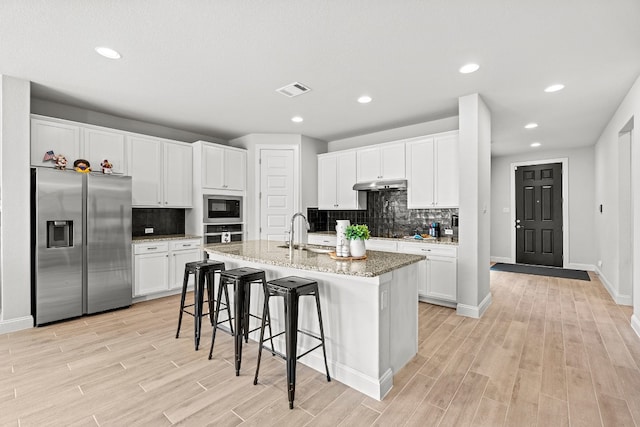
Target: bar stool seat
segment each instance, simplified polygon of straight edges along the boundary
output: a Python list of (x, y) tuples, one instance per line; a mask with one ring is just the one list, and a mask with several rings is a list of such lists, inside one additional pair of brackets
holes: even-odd
[[(179, 338), (183, 314), (185, 313), (194, 317), (194, 330), (195, 350), (198, 350), (201, 333), (201, 325), (202, 317), (209, 316), (210, 321), (213, 322), (213, 312), (215, 277), (215, 272), (220, 272), (225, 270), (225, 263), (212, 260), (205, 260), (186, 263), (185, 266), (183, 283), (181, 295), (180, 311), (176, 335), (176, 339)], [(193, 304), (185, 304), (188, 282), (190, 274), (194, 274), (194, 300)], [(203, 303), (207, 301), (208, 310), (205, 314), (203, 311)], [(229, 309), (229, 302), (227, 293), (226, 305), (228, 311)], [(207, 290), (207, 299), (204, 300), (205, 286)], [(186, 309), (190, 307), (193, 307), (193, 312)]]
[(220, 272), (220, 282), (217, 294), (216, 305), (213, 311), (213, 329), (211, 345), (208, 359), (212, 359), (213, 351), (216, 335), (220, 307), (221, 294), (223, 291), (228, 293), (227, 286), (233, 286), (234, 298), (234, 316), (235, 330), (231, 328), (231, 333), (234, 338), (235, 366), (236, 376), (239, 376), (242, 354), (242, 338), (247, 342), (249, 333), (260, 329), (260, 326), (250, 330), (250, 317), (256, 318), (263, 322), (264, 316), (255, 315), (250, 313), (251, 283), (262, 283), (263, 289), (266, 284), (265, 272), (262, 270), (245, 267), (233, 269)]
[[(273, 341), (271, 351), (286, 360), (289, 406), (292, 410), (295, 393), (296, 365), (298, 359), (318, 348), (322, 347), (325, 364), (327, 382), (331, 381), (327, 362), (323, 327), (320, 302), (317, 282), (312, 280), (294, 276), (290, 276), (266, 282), (265, 289), (264, 316), (262, 321), (256, 372), (253, 385), (257, 385), (263, 344), (265, 339), (264, 334), (265, 325), (271, 323), (268, 307), (270, 297), (284, 297), (285, 330), (274, 335), (270, 330), (268, 339), (272, 339), (285, 333), (286, 353), (282, 354), (273, 350)], [(298, 329), (298, 314), (299, 300), (300, 296), (313, 296), (315, 299), (319, 325), (320, 336)], [(302, 333), (320, 341), (319, 344), (299, 355), (297, 353), (297, 333)]]

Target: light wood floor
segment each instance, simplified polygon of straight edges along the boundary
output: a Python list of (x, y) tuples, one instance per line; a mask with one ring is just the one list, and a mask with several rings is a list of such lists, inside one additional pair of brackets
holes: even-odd
[(191, 335), (192, 321), (187, 315), (180, 340), (174, 339), (179, 298), (173, 297), (137, 304), (133, 308), (0, 336), (0, 425), (117, 426), (209, 425), (347, 426), (465, 426), (525, 426), (640, 425), (640, 340), (629, 326), (631, 308), (615, 305), (597, 278), (590, 282), (491, 272), (492, 305), (481, 320), (459, 317), (451, 309), (420, 303), (419, 354), (394, 377), (394, 388), (382, 402), (375, 401), (335, 381), (327, 383), (322, 374), (299, 364), (295, 410), (288, 410), (284, 365), (281, 359), (265, 356), (259, 385), (252, 384), (257, 346), (252, 342), (245, 346), (242, 376), (234, 377), (232, 338), (219, 333), (214, 360), (207, 360), (209, 332), (200, 351), (194, 352)]

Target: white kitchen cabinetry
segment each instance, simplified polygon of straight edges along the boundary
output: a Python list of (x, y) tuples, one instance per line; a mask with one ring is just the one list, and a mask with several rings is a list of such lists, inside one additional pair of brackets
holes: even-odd
[(115, 174), (126, 174), (125, 135), (122, 133), (98, 129), (88, 128), (82, 128), (82, 135), (83, 144), (84, 151), (83, 158), (89, 161), (93, 172), (97, 172), (101, 171), (101, 164), (104, 160), (108, 160), (112, 165), (112, 172)]
[(309, 244), (327, 246), (336, 246), (336, 238), (335, 234), (331, 235), (308, 233), (307, 236), (307, 243)]
[(130, 174), (132, 177), (132, 206), (162, 207), (163, 203), (162, 183), (163, 179), (163, 170), (162, 166), (163, 152), (162, 144), (156, 139), (130, 136), (128, 141), (129, 145)]
[(353, 191), (353, 186), (356, 182), (356, 151), (344, 151), (318, 155), (318, 203), (319, 209), (328, 210), (341, 210), (366, 209), (366, 192)]
[(426, 261), (422, 267), (421, 276), (422, 280), (419, 281), (418, 290), (420, 299), (428, 302), (455, 307), (457, 299), (457, 247), (453, 246), (422, 243), (399, 242), (398, 245), (398, 252), (422, 255), (427, 257)]
[(153, 243), (146, 243), (134, 244), (134, 289), (133, 296), (136, 297), (169, 290), (169, 254), (167, 242), (155, 242)]
[[(166, 295), (168, 291), (181, 291), (184, 274), (185, 263), (202, 260), (203, 256), (199, 239), (186, 239), (184, 240), (176, 240), (153, 242), (137, 243), (133, 244), (134, 262), (134, 297), (144, 297), (155, 294), (162, 296)], [(194, 278), (192, 274), (189, 279), (189, 286), (193, 285)]]
[[(169, 272), (170, 279), (169, 282), (169, 289), (181, 289), (183, 281), (185, 264), (189, 262), (202, 261), (203, 255), (199, 239), (194, 239), (190, 240), (170, 241)], [(190, 275), (189, 280), (189, 285), (192, 286), (194, 282), (194, 275)]]
[(367, 250), (381, 251), (390, 252), (397, 252), (397, 242), (392, 240), (374, 239), (369, 239), (365, 241), (365, 245)]
[(440, 208), (450, 208), (459, 206), (459, 173), (458, 132), (454, 131), (422, 138), (406, 142), (407, 188), (407, 204), (409, 209)]
[(394, 142), (396, 143), (380, 144), (372, 147), (357, 150), (357, 182), (361, 182), (372, 181), (382, 179), (403, 179), (406, 177), (405, 164), (405, 146), (404, 142)]
[(178, 207), (185, 207), (187, 208), (192, 206), (192, 167), (193, 163), (192, 150), (191, 146), (183, 144), (164, 142), (164, 202), (165, 206)]
[(191, 147), (187, 144), (168, 142), (157, 138), (133, 136), (128, 136), (130, 165), (129, 171), (132, 178), (132, 206), (137, 207), (178, 207), (187, 208), (192, 207), (192, 162)]
[(202, 188), (245, 191), (246, 187), (246, 152), (245, 150), (211, 144), (202, 144), (202, 178), (203, 176)]
[(52, 151), (57, 155), (64, 155), (69, 163), (67, 168), (71, 169), (74, 160), (80, 158), (81, 150), (81, 142), (80, 127), (76, 125), (34, 118), (31, 118), (31, 165), (42, 167), (54, 167), (55, 165), (52, 160), (43, 161), (44, 156), (48, 151)]

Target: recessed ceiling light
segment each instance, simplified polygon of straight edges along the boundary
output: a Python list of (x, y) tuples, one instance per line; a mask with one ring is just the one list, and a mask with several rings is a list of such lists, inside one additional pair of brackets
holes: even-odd
[(525, 127), (525, 129), (533, 129), (539, 126), (538, 125), (537, 123), (529, 123), (523, 127)]
[(291, 122), (292, 121), (296, 123), (300, 123), (303, 122), (304, 119), (302, 117), (298, 116), (295, 116), (291, 118)]
[(459, 72), (465, 74), (472, 73), (478, 70), (479, 69), (479, 65), (474, 63), (470, 63), (463, 66), (459, 69)]
[(541, 143), (539, 142), (534, 142), (530, 144), (530, 146), (535, 148), (536, 147), (542, 146), (541, 145)]
[(120, 59), (121, 55), (116, 51), (110, 48), (106, 47), (97, 47), (96, 46), (95, 51), (102, 56), (109, 59)]
[(358, 101), (359, 103), (364, 104), (368, 103), (372, 101), (372, 99), (370, 96), (364, 95), (360, 97), (359, 96)]
[(543, 91), (550, 93), (559, 91), (563, 89), (564, 89), (565, 86), (562, 84), (555, 84), (545, 88), (545, 90)]

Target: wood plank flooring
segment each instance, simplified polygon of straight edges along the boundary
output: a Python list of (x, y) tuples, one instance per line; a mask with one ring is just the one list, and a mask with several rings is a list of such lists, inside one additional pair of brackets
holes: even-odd
[(186, 315), (180, 339), (174, 339), (179, 300), (177, 296), (137, 304), (129, 309), (77, 319), (40, 328), (0, 335), (0, 426), (130, 426), (134, 425), (229, 426), (467, 426), (640, 426), (640, 340), (630, 328), (631, 307), (617, 306), (594, 274), (590, 282), (491, 271), (492, 304), (481, 320), (459, 317), (452, 309), (421, 303), (419, 310), (419, 354), (394, 377), (394, 388), (382, 402), (371, 399), (334, 380), (328, 384), (322, 374), (298, 364), (295, 410), (288, 410), (283, 360), (264, 355), (259, 385), (252, 384), (257, 348), (251, 341), (245, 348), (241, 377), (234, 377), (232, 337), (218, 333), (213, 361), (207, 359), (210, 335), (208, 327), (199, 352), (193, 351), (192, 318)]

